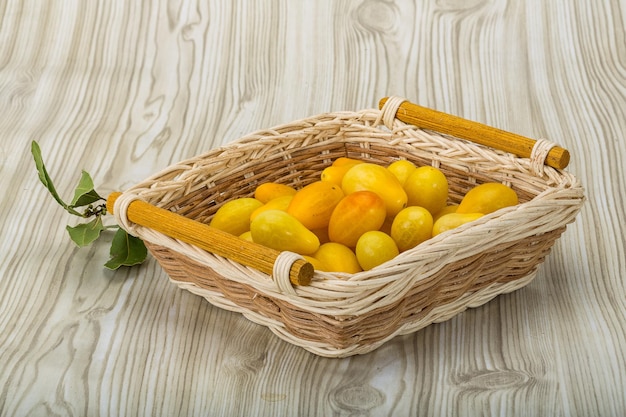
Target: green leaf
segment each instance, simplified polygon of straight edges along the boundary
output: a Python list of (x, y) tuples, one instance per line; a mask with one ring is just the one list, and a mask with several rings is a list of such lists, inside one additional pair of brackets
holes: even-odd
[(94, 189), (93, 181), (91, 177), (87, 172), (83, 170), (82, 173), (81, 178), (75, 190), (74, 197), (70, 205), (72, 207), (80, 207), (88, 205), (100, 200), (103, 199)]
[[(103, 224), (101, 216), (106, 214), (106, 206), (103, 204), (93, 207), (93, 203), (104, 199), (94, 189), (93, 179), (84, 169), (74, 192), (74, 196), (70, 204), (65, 203), (58, 193), (48, 173), (43, 160), (40, 147), (36, 141), (31, 142), (31, 151), (36, 167), (40, 181), (58, 203), (69, 213), (83, 218), (96, 217), (89, 222), (80, 224), (74, 227), (70, 226), (66, 227), (71, 239), (80, 247), (87, 246), (96, 240), (106, 228)], [(119, 227), (112, 241), (110, 252), (111, 258), (104, 266), (115, 270), (121, 266), (131, 266), (142, 263), (147, 258), (147, 248), (142, 240), (128, 234)], [(89, 206), (84, 213), (80, 213), (73, 208)]]
[(131, 266), (142, 263), (147, 258), (147, 248), (142, 240), (129, 234), (120, 227), (113, 238), (110, 252), (111, 258), (104, 266), (110, 269), (116, 269), (122, 266)]
[(67, 211), (71, 214), (83, 217), (81, 213), (78, 212), (64, 202), (58, 194), (46, 169), (43, 160), (41, 153), (41, 149), (36, 141), (33, 141), (31, 145), (31, 152), (33, 156), (40, 180), (44, 186), (45, 186), (56, 201)]
[(71, 238), (79, 247), (83, 247), (88, 245), (97, 239), (105, 228), (103, 224), (102, 220), (100, 216), (87, 223), (80, 224), (74, 227), (68, 226), (66, 228)]

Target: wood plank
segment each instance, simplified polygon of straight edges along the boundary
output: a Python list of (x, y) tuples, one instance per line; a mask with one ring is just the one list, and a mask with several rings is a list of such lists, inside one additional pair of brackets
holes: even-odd
[[(626, 123), (624, 5), (620, 0), (601, 2), (481, 1), (389, 2), (230, 2), (185, 0), (177, 2), (30, 2), (11, 0), (0, 3), (0, 184), (5, 196), (0, 204), (0, 415), (134, 415), (193, 416), (216, 415), (581, 415), (614, 416), (626, 414), (626, 327), (624, 171)], [(379, 99), (396, 93), (419, 104), (533, 138), (548, 138), (572, 152), (568, 169), (582, 179), (589, 199), (576, 221), (560, 239), (535, 280), (525, 288), (411, 335), (398, 337), (370, 354), (342, 359), (323, 359), (289, 344), (238, 314), (223, 310), (171, 284), (155, 261), (114, 272), (103, 269), (111, 236), (91, 248), (75, 248), (63, 228), (77, 222), (56, 205), (38, 181), (30, 153), (30, 141), (37, 140), (60, 193), (69, 200), (82, 168), (90, 172), (101, 195), (124, 189), (171, 164), (233, 140), (249, 132), (328, 111), (376, 108)]]

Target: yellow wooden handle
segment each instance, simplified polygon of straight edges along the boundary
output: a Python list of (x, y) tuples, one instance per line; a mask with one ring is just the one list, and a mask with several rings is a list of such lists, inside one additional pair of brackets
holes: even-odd
[[(155, 230), (172, 238), (180, 240), (215, 254), (255, 269), (272, 276), (275, 261), (281, 252), (245, 240), (215, 228), (145, 202), (140, 200), (134, 200), (129, 205), (126, 215), (130, 222)], [(309, 285), (314, 272), (312, 264), (300, 258), (292, 264), (289, 273), (290, 282), (295, 285)], [(115, 202), (122, 193), (116, 192), (110, 194), (107, 200), (107, 211), (113, 213)]]
[[(451, 135), (480, 144), (511, 153), (524, 158), (529, 158), (536, 141), (532, 139), (442, 112), (427, 108), (405, 101), (400, 106), (396, 114), (396, 118), (410, 125)], [(566, 149), (559, 147), (554, 147), (549, 152), (544, 163), (558, 169), (563, 169), (569, 164), (570, 154)], [(379, 108), (382, 108), (389, 98), (382, 98), (379, 103)]]

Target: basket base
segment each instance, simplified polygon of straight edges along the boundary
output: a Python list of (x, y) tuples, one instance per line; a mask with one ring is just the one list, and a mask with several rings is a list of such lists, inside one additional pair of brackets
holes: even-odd
[(411, 275), (404, 276), (404, 282), (409, 286), (401, 297), (396, 297), (389, 301), (382, 299), (374, 309), (369, 309), (365, 314), (343, 313), (322, 313), (304, 309), (255, 287), (253, 280), (248, 284), (224, 277), (208, 266), (166, 247), (146, 242), (148, 248), (175, 284), (206, 299), (215, 306), (242, 314), (253, 322), (266, 326), (282, 339), (321, 356), (330, 357), (341, 357), (370, 352), (394, 337), (416, 331), (432, 323), (445, 321), (468, 308), (481, 306), (499, 294), (513, 291), (526, 285), (533, 279), (555, 241), (566, 228), (562, 227), (539, 235), (534, 235), (498, 245), (467, 257), (460, 261), (452, 262), (428, 276), (415, 277)]
[(505, 283), (496, 283), (472, 293), (467, 293), (452, 303), (438, 307), (433, 308), (429, 313), (418, 320), (413, 322), (406, 323), (384, 338), (370, 344), (353, 346), (346, 348), (335, 348), (323, 343), (316, 343), (307, 339), (299, 338), (286, 330), (283, 323), (266, 317), (239, 306), (226, 298), (218, 291), (211, 291), (187, 281), (178, 281), (170, 277), (170, 281), (181, 288), (204, 298), (211, 304), (217, 307), (234, 312), (240, 313), (250, 321), (265, 326), (281, 339), (289, 343), (300, 347), (319, 356), (331, 358), (339, 358), (368, 353), (378, 348), (395, 337), (413, 333), (432, 324), (446, 321), (461, 313), (469, 308), (477, 308), (487, 303), (499, 295), (513, 292), (529, 284), (537, 275), (536, 269), (525, 277)]

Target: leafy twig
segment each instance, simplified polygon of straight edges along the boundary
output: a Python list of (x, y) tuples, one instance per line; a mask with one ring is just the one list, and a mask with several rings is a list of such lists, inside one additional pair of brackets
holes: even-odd
[(41, 150), (37, 142), (33, 141), (31, 145), (31, 152), (33, 156), (40, 180), (56, 201), (69, 213), (78, 217), (92, 220), (73, 226), (67, 226), (66, 228), (72, 241), (80, 247), (86, 246), (92, 243), (100, 237), (102, 232), (109, 229), (116, 228), (117, 230), (112, 240), (110, 252), (111, 259), (104, 266), (110, 269), (116, 269), (122, 266), (130, 266), (142, 263), (147, 255), (147, 250), (142, 240), (129, 234), (123, 229), (118, 226), (104, 226), (102, 218), (107, 215), (106, 200), (95, 191), (93, 181), (90, 175), (83, 169), (81, 177), (75, 189), (73, 198), (69, 204), (60, 197), (48, 173), (42, 158)]

